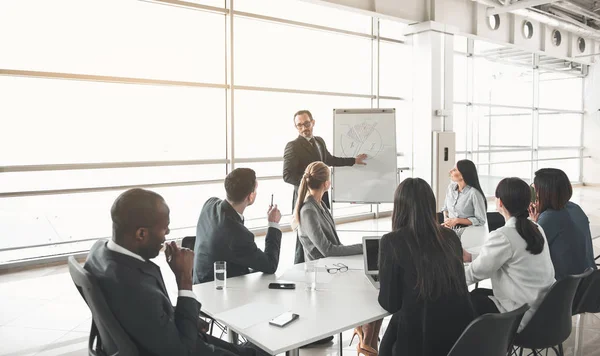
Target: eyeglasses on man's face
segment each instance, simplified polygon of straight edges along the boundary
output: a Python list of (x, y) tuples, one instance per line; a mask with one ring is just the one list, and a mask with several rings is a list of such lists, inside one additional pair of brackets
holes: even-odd
[(334, 274), (338, 272), (342, 273), (348, 271), (349, 267), (344, 264), (340, 263), (336, 263), (332, 265), (336, 267), (328, 267), (326, 264), (325, 267), (327, 272), (331, 274)]
[(299, 123), (295, 125), (297, 129), (308, 128), (310, 128), (312, 124), (312, 120), (308, 120), (310, 121), (306, 121), (303, 123)]

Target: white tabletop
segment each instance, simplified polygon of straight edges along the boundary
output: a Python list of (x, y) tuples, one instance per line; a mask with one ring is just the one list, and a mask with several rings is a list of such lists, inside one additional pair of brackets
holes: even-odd
[[(213, 282), (195, 285), (193, 290), (202, 303), (202, 311), (210, 316), (254, 302), (277, 304), (281, 305), (287, 310), (300, 315), (299, 319), (282, 328), (271, 325), (266, 320), (245, 329), (236, 328), (236, 324), (227, 326), (264, 350), (273, 355), (285, 352), (369, 322), (377, 320), (389, 315), (378, 303), (378, 291), (366, 278), (363, 270), (350, 270), (344, 273), (337, 273), (332, 281), (326, 284), (317, 284), (317, 291), (307, 291), (304, 284), (296, 282), (296, 290), (268, 289), (268, 284), (277, 280), (277, 276), (256, 273), (228, 279), (226, 290), (216, 290)], [(363, 255), (333, 259), (337, 262), (341, 259), (347, 259), (350, 264), (357, 265), (356, 259), (362, 260)], [(323, 266), (329, 259), (319, 260), (319, 266)], [(292, 268), (303, 270), (303, 263)]]

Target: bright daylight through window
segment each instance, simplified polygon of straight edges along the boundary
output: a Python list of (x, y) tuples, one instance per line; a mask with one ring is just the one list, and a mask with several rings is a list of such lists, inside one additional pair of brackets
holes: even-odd
[[(233, 43), (229, 44), (229, 16), (221, 0), (198, 0), (189, 2), (190, 6), (173, 6), (159, 2), (113, 0), (86, 2), (74, 0), (30, 1), (9, 0), (0, 2), (0, 33), (12, 35), (0, 36), (0, 69), (10, 73), (0, 76), (1, 111), (3, 138), (0, 142), (0, 219), (5, 234), (0, 241), (0, 263), (85, 251), (98, 239), (111, 235), (109, 209), (115, 197), (130, 186), (145, 186), (164, 196), (171, 209), (171, 239), (194, 234), (199, 213), (207, 197), (224, 195), (223, 182), (229, 166), (254, 168), (259, 178), (258, 201), (245, 212), (248, 228), (264, 227), (266, 207), (272, 193), (284, 215), (283, 223), (290, 222), (292, 187), (281, 179), (284, 144), (296, 135), (292, 120), (295, 110), (310, 109), (317, 120), (318, 133), (331, 146), (334, 108), (396, 108), (398, 120), (410, 128), (411, 81), (393, 78), (410, 78), (411, 48), (402, 40), (405, 24), (294, 0), (236, 1), (233, 18)], [(398, 132), (399, 166), (410, 166), (412, 135)], [(371, 205), (333, 204), (336, 217), (371, 212)], [(233, 47), (233, 85), (228, 81)], [(233, 132), (228, 131), (228, 113), (234, 117)], [(264, 140), (266, 130), (280, 134)], [(228, 155), (228, 143), (234, 147), (233, 160)], [(232, 109), (227, 98), (234, 91)], [(381, 39), (374, 36), (379, 27)], [(111, 17), (110, 27), (103, 21)]]

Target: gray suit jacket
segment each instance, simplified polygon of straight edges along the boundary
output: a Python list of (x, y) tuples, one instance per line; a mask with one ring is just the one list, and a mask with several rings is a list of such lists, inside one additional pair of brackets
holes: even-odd
[(300, 211), (300, 221), (298, 229), (298, 235), (304, 249), (306, 260), (314, 260), (326, 257), (335, 256), (345, 256), (362, 254), (362, 244), (357, 244), (346, 246), (342, 245), (337, 234), (334, 221), (330, 212), (324, 204), (319, 205), (312, 196), (308, 196)]
[(227, 278), (239, 276), (250, 273), (250, 268), (254, 270), (269, 274), (275, 273), (278, 267), (282, 234), (280, 230), (273, 227), (269, 227), (266, 235), (264, 252), (257, 247), (254, 240), (254, 234), (244, 226), (242, 220), (239, 215), (227, 201), (213, 197), (206, 202), (200, 215), (197, 226), (197, 233), (194, 251), (195, 251), (193, 276), (195, 284), (208, 282), (214, 280), (214, 261), (226, 261)]

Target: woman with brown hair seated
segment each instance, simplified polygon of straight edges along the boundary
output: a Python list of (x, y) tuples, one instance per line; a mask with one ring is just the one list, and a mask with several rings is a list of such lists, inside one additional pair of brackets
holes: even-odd
[[(298, 237), (304, 249), (305, 260), (309, 261), (332, 256), (346, 256), (362, 254), (362, 244), (343, 245), (337, 234), (334, 219), (329, 210), (322, 201), (323, 194), (330, 188), (330, 168), (322, 162), (314, 162), (307, 166), (299, 187), (298, 198), (294, 212), (293, 228), (298, 230)], [(370, 356), (377, 355), (378, 335), (383, 320), (379, 320), (356, 328), (354, 334), (359, 336), (358, 353)]]

